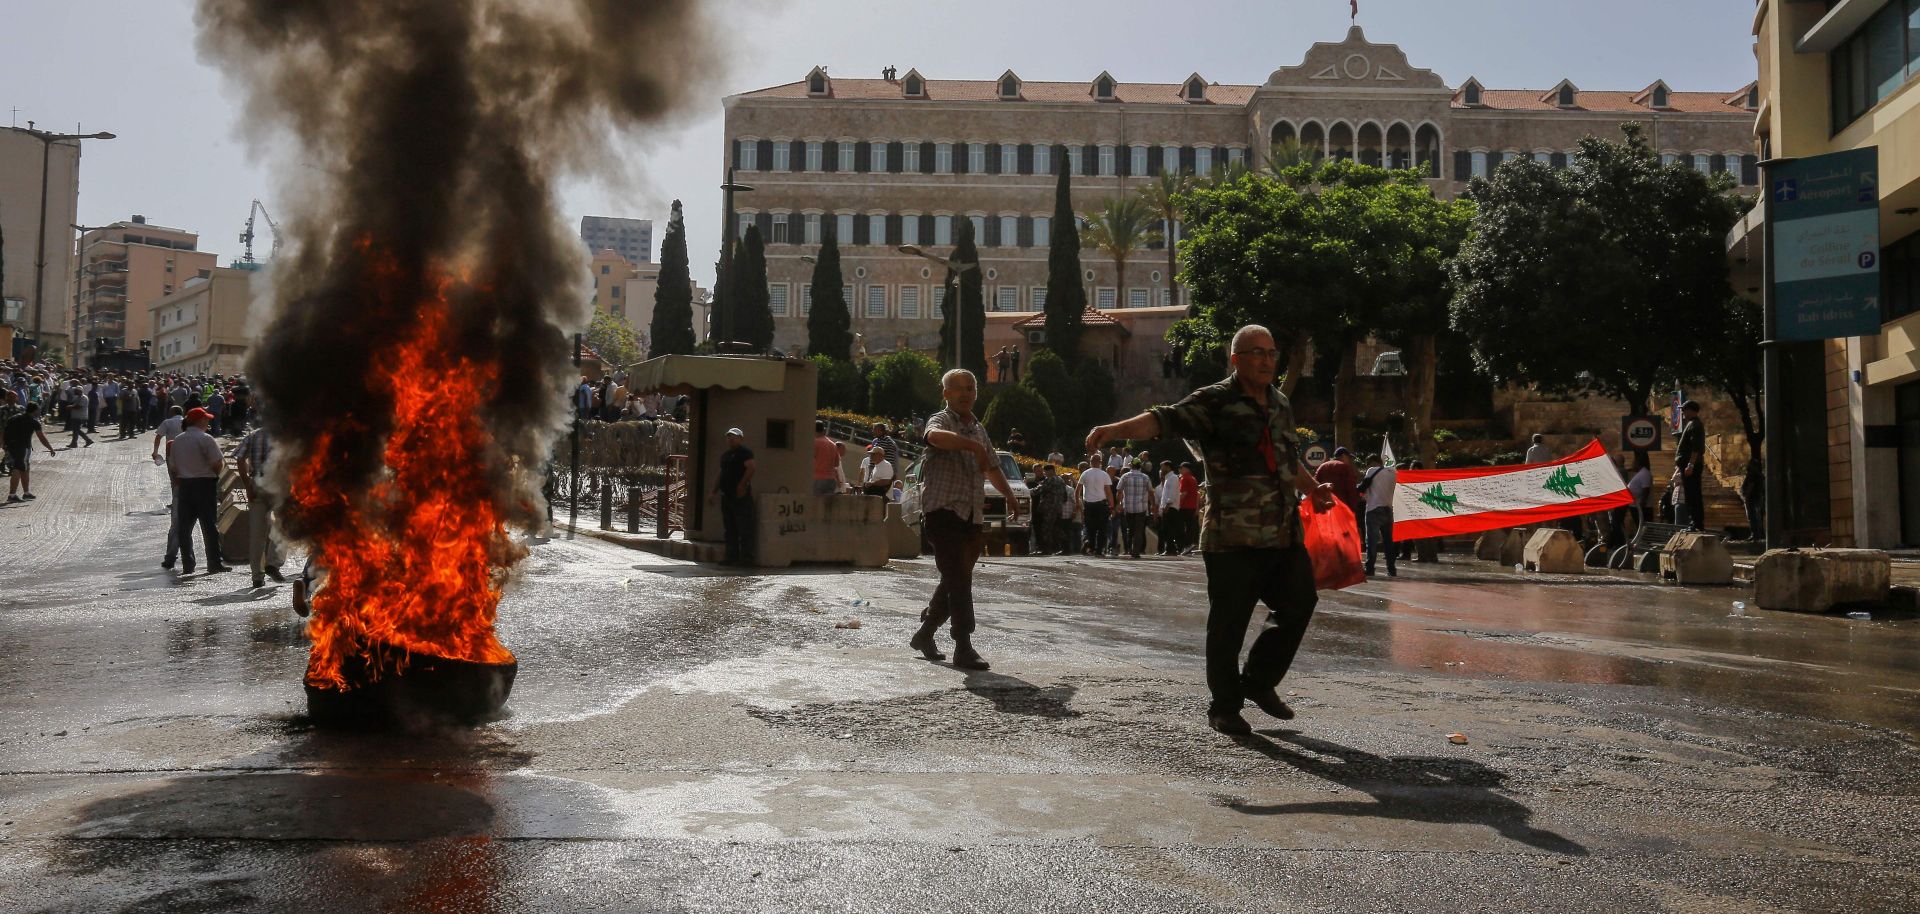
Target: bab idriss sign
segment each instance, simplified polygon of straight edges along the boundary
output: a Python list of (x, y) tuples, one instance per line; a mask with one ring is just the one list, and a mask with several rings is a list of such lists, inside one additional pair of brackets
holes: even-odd
[(1775, 338), (1784, 341), (1804, 341), (1879, 334), (1881, 296), (1877, 146), (1788, 161), (1769, 169), (1769, 196), (1774, 280)]

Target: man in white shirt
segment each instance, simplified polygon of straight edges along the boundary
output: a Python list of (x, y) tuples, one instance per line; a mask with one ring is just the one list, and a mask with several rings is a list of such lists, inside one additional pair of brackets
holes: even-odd
[(1369, 457), (1369, 468), (1360, 484), (1366, 495), (1365, 525), (1366, 537), (1365, 574), (1374, 575), (1376, 550), (1384, 548), (1388, 577), (1397, 576), (1392, 531), (1394, 520), (1392, 506), (1397, 473), (1393, 467), (1384, 467), (1378, 454)]
[(1179, 555), (1178, 536), (1172, 521), (1180, 505), (1179, 476), (1171, 460), (1163, 460), (1160, 464), (1160, 482), (1156, 495), (1158, 514), (1156, 518), (1156, 534), (1159, 540), (1158, 555)]
[(214, 417), (205, 409), (197, 408), (185, 414), (185, 429), (169, 447), (169, 472), (177, 488), (175, 538), (178, 544), (183, 574), (191, 574), (196, 563), (191, 535), (194, 524), (199, 524), (206, 550), (209, 574), (230, 571), (223, 561), (217, 525), (218, 509), (218, 479), (224, 467), (224, 457), (218, 444), (205, 430)]
[(894, 479), (894, 469), (886, 449), (877, 442), (869, 446), (866, 459), (861, 463), (860, 467), (863, 483), (862, 494), (885, 497)]
[(1531, 436), (1531, 443), (1525, 454), (1524, 462), (1530, 464), (1547, 462), (1553, 459), (1551, 452), (1544, 443), (1544, 435), (1537, 433)]
[(1087, 466), (1079, 477), (1078, 486), (1084, 509), (1087, 547), (1092, 554), (1105, 555), (1108, 539), (1108, 522), (1110, 514), (1110, 491), (1113, 481), (1110, 474), (1098, 466)]

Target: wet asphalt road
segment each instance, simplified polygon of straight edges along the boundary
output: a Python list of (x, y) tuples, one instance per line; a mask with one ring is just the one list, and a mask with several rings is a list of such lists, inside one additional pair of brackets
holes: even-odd
[(1723, 912), (1919, 910), (1920, 622), (1728, 613), (1738, 590), (1675, 591), (1615, 578), (1529, 579), (1461, 559), (1328, 595), (1286, 684), (1301, 717), (1285, 726), (1249, 711), (1260, 734), (1237, 742), (1206, 730), (1199, 645), (1204, 609), (1198, 560), (989, 559), (979, 572), (981, 643), (995, 670), (975, 675), (921, 661), (903, 645), (934, 573), (927, 559), (861, 573), (826, 568), (757, 576), (689, 566), (587, 539), (539, 543), (500, 611), (504, 639), (522, 661), (506, 719), (477, 730), (410, 736), (316, 732), (303, 721), (304, 635), (283, 587), (253, 592), (244, 573), (176, 580), (159, 569), (164, 481), (139, 444), (104, 444), (39, 462), (38, 503), (0, 508), (0, 911), (454, 911)]

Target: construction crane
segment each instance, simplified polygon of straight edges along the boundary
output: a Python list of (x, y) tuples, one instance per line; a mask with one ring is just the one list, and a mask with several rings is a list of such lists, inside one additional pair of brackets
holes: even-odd
[(241, 263), (252, 264), (256, 262), (253, 252), (253, 245), (256, 235), (256, 218), (264, 219), (274, 235), (269, 259), (276, 258), (281, 245), (281, 232), (262, 202), (256, 199), (252, 203), (251, 209), (243, 232), (238, 237), (245, 247)]

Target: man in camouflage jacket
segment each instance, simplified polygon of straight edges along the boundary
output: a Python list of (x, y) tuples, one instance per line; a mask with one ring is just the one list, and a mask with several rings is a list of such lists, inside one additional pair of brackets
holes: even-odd
[[(1332, 487), (1314, 484), (1311, 470), (1300, 463), (1301, 449), (1288, 402), (1275, 384), (1278, 354), (1270, 331), (1252, 324), (1236, 333), (1229, 353), (1234, 372), (1221, 382), (1197, 390), (1175, 405), (1155, 407), (1129, 420), (1095, 428), (1086, 439), (1089, 452), (1113, 440), (1181, 437), (1205, 464), (1208, 495), (1201, 521), (1200, 546), (1208, 573), (1207, 680), (1210, 692), (1209, 725), (1219, 732), (1237, 736), (1252, 732), (1240, 711), (1247, 699), (1275, 718), (1290, 719), (1295, 715), (1276, 692), (1302, 641), (1317, 600), (1313, 568), (1303, 542), (1296, 479), (1306, 480), (1318, 506), (1332, 507)], [(1269, 627), (1256, 639), (1242, 671), (1238, 655), (1255, 606), (1262, 601), (1270, 608)]]

